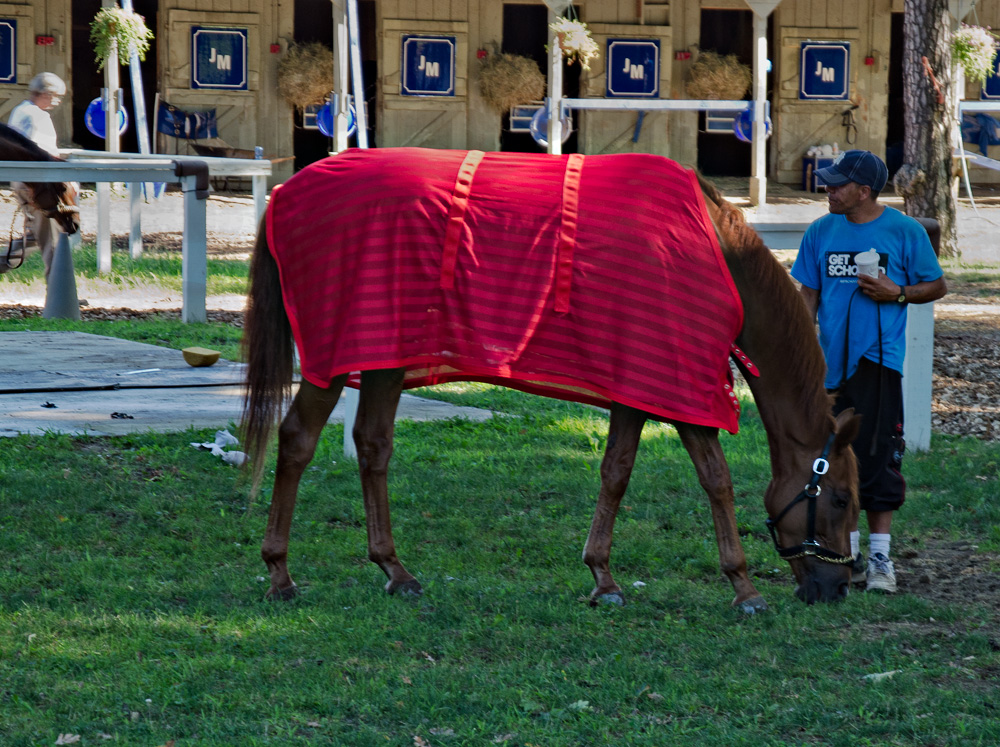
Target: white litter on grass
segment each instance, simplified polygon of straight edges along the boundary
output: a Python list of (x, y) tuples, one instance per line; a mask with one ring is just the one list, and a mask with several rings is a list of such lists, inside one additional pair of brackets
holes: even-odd
[(632, 583), (633, 588), (641, 588), (646, 586), (646, 583), (641, 581), (636, 581)]
[(902, 670), (893, 670), (885, 672), (869, 674), (862, 677), (862, 679), (872, 682), (878, 682), (892, 677), (896, 674), (902, 672)]
[(221, 458), (223, 462), (238, 467), (244, 465), (248, 460), (248, 455), (244, 452), (236, 450), (230, 451), (225, 451), (223, 447), (228, 446), (239, 445), (238, 439), (224, 429), (216, 432), (214, 442), (207, 442), (203, 443), (193, 442), (189, 445), (200, 450), (210, 451), (213, 456), (217, 456)]

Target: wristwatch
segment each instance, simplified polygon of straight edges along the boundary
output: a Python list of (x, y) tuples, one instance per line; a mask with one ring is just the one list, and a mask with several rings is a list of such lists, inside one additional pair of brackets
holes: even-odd
[(900, 286), (900, 294), (896, 300), (900, 304), (906, 304), (907, 300), (905, 292), (905, 286)]

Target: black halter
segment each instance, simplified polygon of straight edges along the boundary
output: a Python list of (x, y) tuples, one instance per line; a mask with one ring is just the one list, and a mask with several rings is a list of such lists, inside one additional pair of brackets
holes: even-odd
[[(775, 519), (767, 518), (766, 523), (779, 556), (787, 560), (808, 556), (813, 556), (826, 562), (841, 564), (853, 562), (853, 557), (842, 555), (819, 545), (815, 538), (816, 499), (821, 493), (820, 478), (830, 470), (828, 458), (836, 433), (831, 433), (820, 457), (814, 461), (812, 478), (799, 495), (786, 506)], [(783, 548), (779, 545), (776, 529), (782, 518), (796, 505), (803, 500), (807, 500), (807, 537), (801, 544), (793, 547)]]

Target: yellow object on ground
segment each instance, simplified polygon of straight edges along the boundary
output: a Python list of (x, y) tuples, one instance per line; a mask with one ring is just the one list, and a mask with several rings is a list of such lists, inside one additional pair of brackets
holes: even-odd
[(220, 356), (220, 352), (201, 347), (190, 347), (182, 350), (183, 357), (186, 362), (193, 367), (200, 367), (211, 366), (219, 360)]

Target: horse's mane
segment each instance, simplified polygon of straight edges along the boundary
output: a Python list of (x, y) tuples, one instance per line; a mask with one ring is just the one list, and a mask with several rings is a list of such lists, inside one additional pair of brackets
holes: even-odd
[[(724, 255), (738, 258), (740, 267), (750, 285), (761, 290), (761, 298), (766, 299), (768, 315), (781, 319), (789, 337), (783, 343), (792, 354), (783, 357), (783, 363), (792, 380), (803, 384), (798, 393), (799, 405), (804, 408), (822, 407), (821, 412), (829, 412), (830, 399), (823, 385), (826, 373), (826, 362), (818, 342), (815, 328), (804, 302), (785, 268), (781, 265), (751, 226), (747, 224), (741, 211), (722, 197), (717, 188), (699, 174), (698, 179), (705, 197), (718, 207), (721, 214), (716, 230)], [(817, 386), (806, 386), (806, 382), (818, 382)]]
[(4, 124), (0, 124), (0, 160), (51, 161), (59, 161), (63, 160), (53, 155), (16, 130)]

